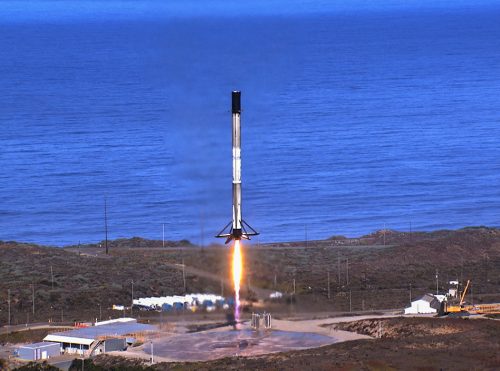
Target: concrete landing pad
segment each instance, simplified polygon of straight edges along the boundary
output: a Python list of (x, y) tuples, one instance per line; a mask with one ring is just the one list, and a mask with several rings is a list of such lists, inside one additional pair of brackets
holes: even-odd
[[(232, 356), (248, 356), (318, 347), (335, 343), (336, 339), (331, 337), (312, 333), (282, 331), (278, 330), (262, 331), (244, 330), (219, 331), (185, 334), (163, 339), (153, 340), (153, 350), (154, 356), (177, 361), (203, 361)], [(146, 344), (143, 349), (146, 353), (151, 354), (151, 348)]]

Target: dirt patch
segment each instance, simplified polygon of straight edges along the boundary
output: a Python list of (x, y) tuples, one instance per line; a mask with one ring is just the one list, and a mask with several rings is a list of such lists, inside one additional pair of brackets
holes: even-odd
[(197, 324), (186, 325), (187, 331), (188, 333), (192, 333), (210, 330), (227, 326), (229, 324), (226, 322), (222, 322), (218, 323), (215, 323)]
[[(328, 240), (244, 246), (245, 270), (242, 295), (247, 300), (276, 290), (285, 294), (284, 300), (275, 302), (267, 301), (258, 309), (278, 314), (322, 312), (363, 312), (406, 307), (410, 300), (410, 283), (412, 298), (435, 290), (435, 270), (439, 269), (440, 291), (447, 290), (446, 281), (459, 278), (473, 280), (474, 303), (500, 302), (500, 229), (482, 227), (448, 231), (406, 233), (391, 231), (379, 231), (367, 236), (349, 239), (337, 237)], [(3, 304), (0, 313), (0, 322), (7, 323), (7, 293), (10, 288), (12, 325), (37, 322), (70, 323), (77, 321), (94, 321), (99, 318), (120, 317), (123, 313), (110, 310), (113, 304), (130, 305), (132, 284), (134, 280), (134, 297), (176, 295), (184, 293), (182, 262), (186, 265), (186, 291), (221, 293), (225, 296), (233, 296), (230, 281), (230, 248), (218, 246), (199, 248), (185, 242), (168, 243), (168, 247), (161, 248), (160, 242), (135, 238), (111, 241), (109, 255), (96, 245), (68, 249), (54, 248), (11, 242), (0, 242), (0, 300)], [(147, 318), (159, 315), (151, 312), (134, 312), (133, 316)], [(35, 316), (32, 312), (33, 290), (35, 298)], [(169, 320), (178, 314), (164, 315)]]
[(50, 333), (64, 331), (64, 329), (60, 328), (51, 329), (49, 328), (42, 329), (38, 329), (19, 331), (6, 334), (0, 334), (0, 345), (28, 343), (37, 342), (41, 341), (46, 335)]
[(392, 338), (417, 337), (423, 337), (433, 335), (437, 335), (454, 334), (469, 331), (472, 327), (469, 322), (459, 322), (455, 319), (450, 319), (406, 318), (403, 320), (401, 316), (400, 318), (378, 319), (373, 319), (335, 324), (331, 325), (336, 329), (353, 332), (370, 336), (377, 338)]

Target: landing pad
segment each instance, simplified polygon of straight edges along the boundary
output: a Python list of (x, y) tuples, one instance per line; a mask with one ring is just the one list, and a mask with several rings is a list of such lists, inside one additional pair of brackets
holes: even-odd
[[(249, 356), (319, 347), (335, 343), (336, 339), (331, 337), (312, 333), (282, 331), (276, 330), (255, 331), (250, 330), (230, 330), (226, 331), (220, 331), (185, 334), (163, 339), (157, 339), (153, 341), (153, 352), (155, 357), (157, 356), (179, 361), (204, 361), (233, 356)], [(149, 345), (144, 345), (144, 352), (151, 354), (151, 349)]]

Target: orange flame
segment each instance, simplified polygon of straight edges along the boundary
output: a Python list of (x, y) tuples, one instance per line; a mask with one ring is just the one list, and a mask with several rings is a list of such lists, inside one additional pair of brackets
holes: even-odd
[(240, 296), (240, 287), (242, 278), (243, 270), (243, 259), (241, 251), (240, 240), (235, 240), (234, 247), (232, 263), (232, 271), (233, 281), (235, 293), (235, 319), (238, 320), (239, 318)]

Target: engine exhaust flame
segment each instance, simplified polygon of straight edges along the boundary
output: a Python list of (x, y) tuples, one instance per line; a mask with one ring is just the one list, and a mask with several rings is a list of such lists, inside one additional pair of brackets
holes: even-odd
[(235, 240), (233, 253), (232, 264), (232, 270), (233, 282), (235, 294), (235, 307), (234, 312), (236, 322), (239, 320), (240, 310), (240, 288), (243, 271), (243, 258), (242, 258), (240, 242), (239, 240)]

